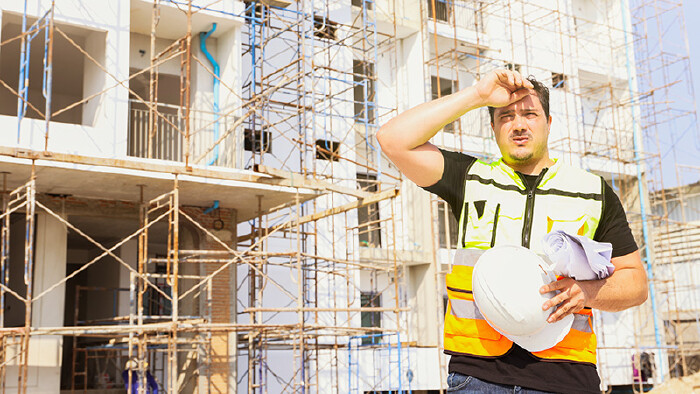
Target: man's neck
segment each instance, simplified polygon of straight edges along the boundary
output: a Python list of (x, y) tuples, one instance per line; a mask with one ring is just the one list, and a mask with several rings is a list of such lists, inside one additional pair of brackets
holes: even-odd
[(513, 163), (509, 163), (504, 157), (503, 162), (514, 170), (523, 174), (528, 175), (539, 175), (543, 168), (550, 167), (556, 162), (550, 159), (548, 155), (536, 161), (530, 161), (522, 163), (517, 162)]

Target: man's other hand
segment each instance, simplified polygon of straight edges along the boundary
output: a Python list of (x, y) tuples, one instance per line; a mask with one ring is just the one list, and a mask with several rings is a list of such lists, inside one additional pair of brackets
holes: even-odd
[(553, 323), (558, 321), (570, 314), (575, 313), (583, 309), (587, 301), (586, 295), (582, 288), (577, 281), (571, 278), (565, 278), (545, 285), (540, 288), (540, 293), (543, 294), (559, 290), (561, 292), (547, 301), (542, 306), (543, 310), (547, 310), (559, 304), (559, 306), (555, 311), (551, 313), (548, 319), (548, 323)]
[(506, 106), (523, 98), (530, 93), (530, 89), (534, 88), (531, 82), (526, 79), (519, 72), (503, 69), (498, 69), (489, 73), (476, 84), (475, 87), (484, 106), (501, 107)]

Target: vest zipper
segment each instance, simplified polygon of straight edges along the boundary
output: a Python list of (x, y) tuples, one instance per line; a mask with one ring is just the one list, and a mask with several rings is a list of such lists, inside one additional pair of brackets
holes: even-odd
[(544, 167), (536, 179), (535, 185), (532, 187), (528, 187), (528, 184), (523, 174), (516, 172), (528, 190), (527, 195), (522, 234), (522, 246), (529, 249), (530, 245), (530, 239), (532, 227), (534, 205), (535, 191), (548, 169)]
[(500, 207), (501, 203), (497, 204), (497, 205), (494, 217), (494, 220), (492, 232), (492, 237), (491, 241), (490, 246), (492, 249), (495, 245), (497, 226), (499, 217)]

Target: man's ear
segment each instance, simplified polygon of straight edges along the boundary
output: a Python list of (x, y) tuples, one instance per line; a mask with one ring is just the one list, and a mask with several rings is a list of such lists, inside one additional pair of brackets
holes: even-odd
[(494, 124), (492, 121), (490, 124), (492, 128), (492, 129), (495, 133), (495, 129)]
[(551, 128), (552, 118), (551, 114), (548, 118), (548, 129)]

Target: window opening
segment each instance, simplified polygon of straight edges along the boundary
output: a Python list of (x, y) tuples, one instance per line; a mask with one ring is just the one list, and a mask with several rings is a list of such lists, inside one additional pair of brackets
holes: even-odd
[[(450, 79), (444, 78), (439, 78), (439, 89), (438, 86), (438, 77), (434, 76), (431, 76), (431, 90), (432, 98), (435, 99), (449, 95), (456, 91), (456, 82)], [(456, 121), (446, 125), (443, 129), (444, 132), (450, 133), (454, 133), (456, 126)]]
[(565, 75), (560, 73), (552, 73), (552, 84), (553, 88), (558, 89), (564, 89), (566, 86), (566, 81), (567, 79)]
[[(438, 201), (438, 210), (439, 240), (440, 248), (457, 248), (458, 230), (458, 223), (451, 211), (447, 203), (443, 201)], [(446, 227), (445, 218), (447, 215), (447, 225)], [(448, 243), (448, 233), (449, 235), (449, 246)]]
[(340, 143), (333, 141), (319, 139), (315, 141), (316, 149), (316, 159), (335, 161), (339, 161), (339, 153)]
[[(358, 229), (359, 243), (361, 247), (381, 247), (381, 229), (379, 209), (379, 203), (374, 203), (358, 208)], [(375, 174), (365, 174), (357, 173), (357, 179), (358, 185), (362, 190), (370, 192), (377, 192), (378, 190)]]
[[(367, 328), (381, 328), (381, 311), (361, 311), (361, 326)], [(381, 294), (373, 292), (361, 292), (361, 308), (381, 307)], [(366, 336), (362, 337), (362, 344), (364, 345), (379, 344), (381, 341), (381, 337), (377, 331), (372, 333), (367, 333)]]
[(376, 109), (375, 98), (376, 94), (375, 87), (375, 64), (369, 62), (355, 59), (353, 62), (353, 78), (354, 86), (353, 90), (354, 98), (354, 113), (356, 122), (361, 122), (374, 123), (376, 116)]

